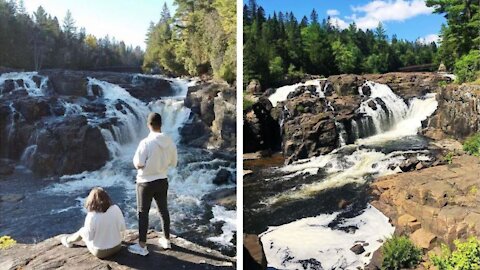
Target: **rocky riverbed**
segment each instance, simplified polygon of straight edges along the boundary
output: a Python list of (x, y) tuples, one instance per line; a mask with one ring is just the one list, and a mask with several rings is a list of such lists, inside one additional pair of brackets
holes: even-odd
[[(391, 73), (379, 75), (342, 75), (310, 80), (258, 94), (252, 108), (244, 111), (245, 150), (257, 153), (258, 160), (244, 162), (249, 172), (244, 181), (245, 233), (260, 234), (260, 241), (254, 241), (252, 236), (245, 237), (258, 267), (263, 265), (262, 256), (258, 254), (259, 245), (263, 245), (268, 265), (276, 269), (298, 269), (344, 267), (376, 267), (374, 263), (368, 265), (371, 259), (378, 264), (378, 243), (393, 233), (411, 233), (415, 243), (425, 246), (429, 236), (451, 243), (452, 238), (475, 234), (474, 230), (466, 231), (464, 227), (452, 229), (447, 236), (433, 231), (413, 214), (404, 212), (395, 217), (412, 227), (410, 231), (402, 229), (390, 215), (404, 208), (396, 204), (405, 200), (410, 212), (422, 208), (408, 203), (411, 196), (401, 197), (394, 187), (408, 186), (411, 191), (423, 190), (421, 199), (415, 201), (427, 200), (443, 186), (440, 182), (454, 181), (455, 175), (446, 173), (443, 168), (455, 168), (456, 159), (471, 165), (476, 162), (474, 158), (462, 155), (460, 143), (454, 140), (438, 140), (452, 137), (460, 140), (478, 131), (477, 87), (470, 85), (449, 85), (450, 78), (434, 73)], [(448, 220), (464, 220), (471, 210), (456, 208), (448, 213)], [(451, 191), (459, 201), (466, 195), (464, 188), (453, 188)], [(284, 162), (278, 163), (267, 157), (273, 153), (281, 153)], [(448, 165), (444, 156), (458, 154), (453, 164)], [(427, 182), (428, 176), (445, 175), (436, 182)], [(472, 180), (479, 175), (474, 170), (464, 170)], [(371, 234), (361, 234), (369, 230), (368, 225), (375, 224)], [(309, 239), (316, 239), (316, 245), (309, 246)], [(342, 231), (346, 231), (351, 234), (343, 240)], [(305, 230), (309, 231), (310, 238), (300, 233)], [(411, 181), (397, 183), (397, 178)], [(417, 176), (426, 181), (417, 183)], [(384, 190), (376, 186), (388, 185)], [(334, 236), (334, 242), (327, 240)]]

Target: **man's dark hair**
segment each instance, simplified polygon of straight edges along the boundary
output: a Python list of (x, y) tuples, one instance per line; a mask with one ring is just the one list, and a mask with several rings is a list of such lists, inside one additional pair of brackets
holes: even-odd
[(147, 122), (153, 129), (158, 130), (161, 128), (162, 124), (162, 118), (160, 114), (152, 112), (148, 115)]

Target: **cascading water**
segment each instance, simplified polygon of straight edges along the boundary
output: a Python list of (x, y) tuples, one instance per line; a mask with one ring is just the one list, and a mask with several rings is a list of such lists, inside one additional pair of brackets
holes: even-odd
[[(235, 248), (231, 243), (235, 229), (234, 212), (219, 206), (212, 208), (203, 202), (202, 197), (219, 188), (212, 181), (221, 169), (226, 169), (235, 175), (235, 166), (232, 162), (217, 158), (210, 151), (186, 147), (178, 144), (180, 140), (179, 130), (189, 119), (191, 110), (182, 105), (189, 86), (195, 83), (180, 79), (168, 79), (176, 95), (164, 98), (147, 104), (133, 97), (121, 86), (93, 78), (88, 78), (88, 100), (105, 106), (103, 117), (84, 109), (85, 98), (71, 99), (59, 99), (59, 103), (64, 109), (64, 115), (85, 115), (90, 126), (99, 127), (110, 153), (111, 158), (104, 167), (96, 171), (64, 176), (54, 183), (45, 186), (38, 182), (30, 186), (35, 187), (26, 200), (33, 204), (42, 201), (42, 206), (28, 217), (20, 216), (12, 217), (12, 226), (2, 226), (1, 234), (7, 234), (26, 241), (33, 239), (42, 239), (61, 233), (71, 232), (81, 226), (82, 221), (83, 201), (92, 187), (100, 186), (106, 189), (124, 213), (129, 227), (136, 227), (135, 171), (132, 164), (132, 158), (138, 144), (148, 133), (146, 118), (150, 111), (161, 113), (163, 120), (162, 131), (171, 136), (177, 143), (179, 155), (179, 167), (169, 170), (169, 205), (173, 232), (201, 244), (213, 246), (232, 253)], [(40, 85), (30, 85), (37, 73), (19, 73), (7, 75), (3, 74), (1, 78), (19, 80), (24, 79), (29, 95), (42, 96), (47, 94), (44, 86), (49, 78), (42, 78)], [(27, 166), (36, 150), (35, 138), (23, 153), (21, 162)], [(160, 228), (159, 218), (153, 203), (151, 211), (151, 224)], [(43, 226), (30, 227), (28, 220), (34, 216)], [(62, 225), (48, 226), (57, 219), (63, 219)], [(25, 178), (33, 177), (25, 170), (19, 170)], [(220, 230), (212, 223), (224, 223)], [(144, 75), (136, 75), (137, 80)]]
[[(369, 262), (374, 251), (381, 245), (379, 241), (393, 234), (394, 229), (383, 214), (367, 203), (366, 192), (368, 182), (377, 177), (400, 172), (398, 166), (408, 158), (414, 157), (427, 163), (431, 158), (426, 141), (417, 135), (423, 121), (435, 111), (438, 105), (434, 94), (428, 94), (420, 98), (413, 98), (408, 103), (393, 93), (387, 85), (367, 81), (364, 85), (371, 89), (366, 98), (361, 104), (358, 112), (364, 116), (351, 121), (349, 126), (337, 123), (341, 147), (326, 155), (298, 161), (292, 164), (265, 173), (267, 180), (261, 185), (252, 185), (252, 189), (263, 189), (264, 191), (255, 190), (256, 202), (249, 202), (247, 197), (248, 220), (255, 220), (253, 227), (245, 230), (257, 233), (262, 232), (261, 238), (269, 266), (275, 269), (351, 269), (362, 268)], [(357, 256), (349, 249), (356, 244), (365, 242), (370, 245), (363, 247), (367, 251)], [(335, 201), (338, 197), (351, 202), (348, 207), (340, 211)], [(351, 144), (345, 144), (346, 138), (354, 138)], [(281, 102), (281, 98), (275, 97), (274, 102)], [(294, 90), (297, 85), (286, 89)], [(361, 86), (359, 93), (363, 95)]]

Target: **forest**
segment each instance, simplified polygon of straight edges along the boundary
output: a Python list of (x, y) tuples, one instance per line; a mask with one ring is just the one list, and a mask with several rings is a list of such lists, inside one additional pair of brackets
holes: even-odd
[(40, 5), (31, 17), (26, 11), (23, 0), (17, 2), (13, 0), (0, 0), (0, 66), (30, 70), (39, 70), (47, 68), (57, 68), (80, 69), (84, 70), (116, 66), (141, 66), (143, 59), (143, 52), (140, 47), (127, 46), (123, 41), (117, 41), (112, 37), (107, 36), (99, 38), (87, 33), (84, 28), (78, 29), (71, 12), (67, 11), (62, 21), (48, 14), (46, 10)]
[(143, 67), (145, 72), (153, 72), (157, 71), (174, 75), (187, 75), (196, 76), (206, 74), (213, 74), (215, 78), (222, 79), (231, 83), (236, 79), (236, 0), (175, 0), (176, 9), (173, 17), (165, 3), (158, 23), (151, 23), (147, 36), (147, 46)]
[[(399, 39), (394, 34), (391, 38), (386, 35), (385, 27), (380, 23), (377, 28), (364, 30), (360, 29), (353, 22), (349, 27), (344, 29), (332, 24), (329, 17), (321, 20), (314, 8), (309, 17), (304, 16), (301, 20), (297, 20), (292, 12), (283, 13), (279, 11), (267, 16), (264, 9), (254, 0), (250, 0), (244, 7), (243, 15), (244, 33), (244, 86), (254, 79), (259, 80), (263, 89), (280, 86), (306, 74), (311, 74), (327, 76), (335, 74), (350, 73), (383, 73), (397, 71), (402, 67), (427, 64), (434, 64), (435, 68), (443, 61), (449, 70), (453, 70), (456, 61), (469, 52), (473, 45), (474, 41), (465, 41), (478, 39), (478, 31), (466, 30), (462, 33), (458, 31), (452, 32), (455, 28), (450, 26), (464, 23), (458, 21), (452, 22), (448, 19), (449, 27), (443, 25), (443, 41), (439, 49), (435, 43), (426, 44), (416, 41), (410, 41)], [(447, 5), (448, 1), (438, 0), (430, 0), (426, 3), (433, 6)], [(472, 9), (472, 17), (478, 17), (478, 4), (466, 0), (471, 3)], [(439, 13), (452, 12), (446, 7), (435, 9)], [(452, 0), (450, 2), (465, 2)], [(456, 42), (460, 39), (465, 42)], [(460, 49), (461, 44), (466, 45)]]

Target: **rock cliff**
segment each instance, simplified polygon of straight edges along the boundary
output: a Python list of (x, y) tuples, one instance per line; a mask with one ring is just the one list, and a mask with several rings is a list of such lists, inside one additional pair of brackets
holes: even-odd
[(199, 147), (205, 147), (235, 151), (236, 141), (236, 89), (226, 83), (222, 83), (210, 81), (211, 82), (203, 82), (197, 85), (189, 87), (185, 102), (185, 106), (192, 110), (191, 121), (184, 126), (181, 131), (182, 137), (182, 143), (192, 146)]
[(441, 139), (447, 137), (452, 137), (459, 140), (462, 140), (471, 135), (480, 131), (480, 85), (466, 85), (468, 84), (458, 85), (453, 84), (437, 88), (438, 109), (436, 111), (425, 124), (428, 128), (424, 130), (424, 134), (435, 139)]

